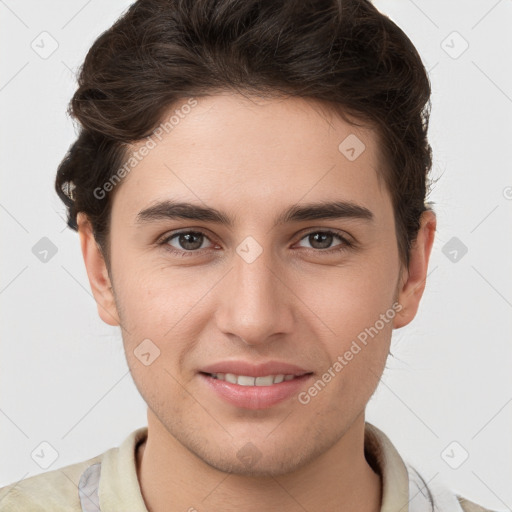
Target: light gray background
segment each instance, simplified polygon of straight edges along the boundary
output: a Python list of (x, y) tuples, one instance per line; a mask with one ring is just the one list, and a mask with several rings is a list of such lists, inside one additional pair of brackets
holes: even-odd
[[(438, 217), (438, 229), (424, 298), (417, 318), (410, 325), (394, 333), (392, 353), (380, 385), (367, 410), (367, 419), (387, 433), (404, 458), (416, 466), (427, 480), (439, 480), (469, 498), (495, 510), (512, 510), (512, 387), (511, 383), (512, 271), (512, 175), (510, 162), (512, 106), (512, 1), (379, 0), (374, 3), (410, 36), (429, 70), (433, 88), (430, 140), (434, 151), (433, 177), (439, 179), (431, 195)], [(0, 122), (2, 138), (0, 208), (2, 239), (0, 286), (1, 329), (0, 486), (46, 471), (30, 457), (45, 440), (59, 453), (49, 470), (92, 457), (121, 442), (133, 429), (146, 424), (145, 407), (128, 372), (119, 331), (102, 323), (91, 295), (76, 233), (64, 227), (64, 208), (52, 189), (56, 168), (76, 134), (64, 110), (75, 89), (74, 74), (93, 41), (132, 2), (126, 1), (26, 1), (0, 0), (1, 31)], [(47, 236), (58, 250), (45, 264), (32, 253), (33, 246)], [(43, 59), (30, 45), (49, 51), (52, 43), (45, 31), (59, 44), (53, 54)], [(457, 262), (451, 246), (442, 249), (455, 236)], [(469, 457), (457, 470), (450, 467), (459, 464), (467, 450)], [(462, 256), (461, 243), (468, 249)]]

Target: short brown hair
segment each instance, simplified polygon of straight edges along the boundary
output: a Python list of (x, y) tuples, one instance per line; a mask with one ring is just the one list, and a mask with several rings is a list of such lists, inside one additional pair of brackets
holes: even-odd
[[(77, 89), (67, 111), (80, 125), (80, 131), (58, 168), (54, 187), (68, 209), (68, 227), (77, 230), (76, 214), (84, 211), (92, 225), (95, 238), (109, 265), (109, 230), (112, 194), (98, 200), (92, 192), (107, 182), (124, 163), (127, 145), (150, 135), (173, 104), (182, 98), (210, 95), (216, 91), (246, 92), (267, 97), (286, 95), (317, 100), (328, 105), (347, 121), (356, 119), (376, 129), (383, 162), (383, 178), (392, 198), (400, 259), (408, 266), (410, 249), (418, 233), (421, 213), (428, 208), (425, 202), (428, 174), (432, 165), (431, 148), (427, 139), (431, 91), (428, 75), (413, 44), (401, 29), (366, 0), (138, 0), (93, 43), (80, 70)], [(74, 183), (74, 201), (63, 192), (66, 181)]]

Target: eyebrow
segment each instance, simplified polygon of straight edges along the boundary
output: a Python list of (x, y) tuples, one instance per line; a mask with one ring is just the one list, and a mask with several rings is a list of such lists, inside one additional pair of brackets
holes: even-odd
[[(172, 219), (182, 219), (216, 223), (230, 227), (234, 227), (234, 219), (214, 208), (202, 206), (187, 202), (181, 202), (169, 200), (165, 200), (156, 203), (140, 211), (136, 218), (136, 224), (141, 225), (156, 221)], [(274, 221), (275, 225), (311, 220), (352, 218), (364, 220), (370, 222), (374, 220), (374, 214), (367, 208), (352, 202), (342, 201), (334, 201), (330, 202), (310, 203), (302, 205), (293, 205), (280, 214)]]

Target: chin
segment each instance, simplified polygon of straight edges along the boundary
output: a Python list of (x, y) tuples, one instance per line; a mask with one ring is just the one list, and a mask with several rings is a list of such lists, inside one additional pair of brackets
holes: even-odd
[(199, 449), (193, 450), (196, 456), (209, 466), (221, 472), (246, 477), (256, 477), (267, 478), (280, 476), (294, 472), (313, 460), (323, 451), (321, 447), (309, 446), (299, 442), (296, 447), (288, 446), (284, 443), (277, 444), (269, 442), (260, 450), (250, 441), (236, 448), (234, 443), (227, 446), (218, 445), (220, 449), (213, 451), (205, 450), (204, 445)]
[(215, 469), (222, 472), (243, 477), (253, 477), (268, 478), (281, 476), (292, 472), (298, 469), (304, 462), (289, 459), (277, 460), (274, 454), (271, 460), (265, 460), (262, 458), (255, 462), (245, 461), (241, 461), (236, 457), (229, 460), (224, 459), (220, 460), (214, 460), (203, 457), (203, 461)]

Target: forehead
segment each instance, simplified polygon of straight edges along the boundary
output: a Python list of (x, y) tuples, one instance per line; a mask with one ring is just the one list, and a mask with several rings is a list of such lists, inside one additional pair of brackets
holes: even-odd
[(355, 127), (333, 113), (321, 103), (303, 98), (287, 98), (265, 99), (228, 93), (182, 100), (170, 108), (151, 137), (137, 142), (128, 149), (128, 155), (137, 154), (137, 160), (118, 186), (112, 212), (134, 219), (138, 212), (152, 202), (168, 199), (193, 201), (214, 206), (219, 210), (250, 211), (261, 219), (269, 216), (268, 209), (280, 210), (283, 206), (301, 202), (346, 200), (356, 202), (373, 210), (390, 209), (390, 197), (378, 178), (384, 171), (380, 166), (377, 135), (370, 128)]

